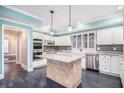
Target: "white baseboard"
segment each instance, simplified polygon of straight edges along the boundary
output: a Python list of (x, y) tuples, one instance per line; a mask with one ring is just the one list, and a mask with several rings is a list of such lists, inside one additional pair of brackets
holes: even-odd
[(28, 68), (28, 66), (24, 65), (26, 64), (20, 63), (21, 66), (28, 72), (34, 71), (33, 70), (33, 68)]
[(106, 74), (119, 77), (121, 76), (118, 74), (109, 73), (109, 72), (100, 71), (100, 73)]
[(28, 71), (28, 68), (25, 64), (21, 63), (20, 64), (22, 67), (23, 68), (27, 71)]
[(0, 75), (0, 80), (3, 79), (4, 79), (4, 75)]
[(28, 68), (28, 72), (32, 72), (33, 70), (33, 68)]

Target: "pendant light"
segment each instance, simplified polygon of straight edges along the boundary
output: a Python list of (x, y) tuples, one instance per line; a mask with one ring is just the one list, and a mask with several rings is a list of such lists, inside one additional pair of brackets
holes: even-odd
[(69, 20), (68, 31), (72, 31), (71, 18), (71, 5), (69, 5)]
[(51, 24), (50, 31), (50, 35), (54, 35), (53, 28), (53, 17), (54, 11), (52, 10), (50, 10), (51, 16)]

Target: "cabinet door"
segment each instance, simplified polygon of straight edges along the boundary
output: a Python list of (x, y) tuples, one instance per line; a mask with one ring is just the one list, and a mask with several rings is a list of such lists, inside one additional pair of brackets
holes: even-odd
[(117, 44), (123, 44), (123, 27), (115, 27), (117, 28), (113, 28), (114, 36), (114, 42), (112, 43)]
[(120, 61), (120, 77), (122, 81), (123, 77), (123, 71), (124, 73), (123, 68), (123, 63), (124, 62)]
[(99, 55), (99, 67), (100, 71), (106, 72), (110, 72), (110, 56), (108, 55)]
[(120, 57), (116, 56), (112, 56), (111, 59), (111, 73), (118, 74), (120, 74)]
[(99, 63), (100, 61), (99, 65), (103, 66), (107, 66), (110, 67), (110, 56), (106, 55), (100, 55), (99, 58)]
[(55, 45), (58, 46), (70, 46), (70, 36), (63, 36), (59, 37), (55, 37)]
[(109, 28), (110, 29), (106, 29), (102, 30), (102, 44), (108, 44), (108, 45), (113, 43), (113, 29)]
[(94, 48), (94, 47), (95, 43), (94, 45), (95, 41), (95, 34), (93, 33), (89, 33), (89, 48)]
[(88, 34), (83, 34), (83, 48), (88, 48)]
[(32, 38), (33, 37), (34, 38), (38, 38), (38, 33), (37, 32), (33, 32)]
[(75, 48), (76, 48), (76, 44), (77, 38), (76, 40), (76, 36), (75, 34), (72, 38), (72, 47)]
[(100, 30), (101, 31), (97, 31), (97, 44), (100, 45), (102, 44), (102, 31)]
[(82, 35), (77, 35), (77, 48), (81, 48), (82, 47), (81, 44), (81, 39), (82, 41), (81, 36)]

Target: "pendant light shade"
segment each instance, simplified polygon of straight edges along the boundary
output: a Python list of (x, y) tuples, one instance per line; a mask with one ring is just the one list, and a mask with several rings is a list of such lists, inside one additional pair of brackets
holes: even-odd
[(71, 20), (71, 5), (69, 5), (69, 20), (68, 31), (72, 31)]
[(52, 10), (50, 10), (51, 16), (51, 24), (50, 31), (50, 35), (54, 35), (53, 28), (53, 17), (54, 11)]
[(72, 31), (72, 27), (70, 25), (68, 28), (68, 31)]

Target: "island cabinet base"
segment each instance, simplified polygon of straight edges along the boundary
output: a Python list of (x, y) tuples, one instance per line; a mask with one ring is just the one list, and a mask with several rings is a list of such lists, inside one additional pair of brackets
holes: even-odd
[(48, 78), (60, 84), (61, 85), (66, 86), (64, 87), (72, 88), (77, 87), (81, 82), (81, 59), (79, 59), (69, 63), (59, 61), (51, 60), (53, 59), (48, 59), (47, 62), (47, 78)]

